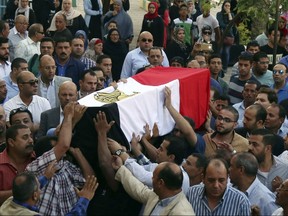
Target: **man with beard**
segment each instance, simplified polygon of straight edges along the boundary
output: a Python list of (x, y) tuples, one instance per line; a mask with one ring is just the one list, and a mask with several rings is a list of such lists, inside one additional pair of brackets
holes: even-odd
[(61, 76), (70, 77), (75, 84), (76, 84), (78, 89), (79, 89), (79, 81), (82, 73), (84, 72), (85, 64), (74, 58), (71, 55), (72, 50), (71, 49), (71, 43), (68, 39), (64, 38), (60, 38), (59, 40), (55, 42), (55, 60), (57, 68), (56, 69), (56, 75)]
[(92, 70), (96, 73), (97, 79), (96, 91), (100, 90), (104, 88), (105, 79), (103, 71), (101, 68), (96, 66), (96, 67), (89, 68)]
[(278, 98), (278, 103), (279, 103), (283, 100), (288, 99), (288, 85), (286, 81), (287, 75), (287, 68), (284, 64), (280, 63), (277, 63), (273, 68), (273, 73), (274, 85), (271, 87), (276, 91)]
[(252, 80), (248, 80), (245, 84), (242, 93), (243, 97), (243, 101), (240, 102), (233, 105), (234, 108), (238, 111), (239, 115), (238, 124), (238, 128), (241, 127), (243, 127), (243, 124), (244, 112), (247, 107), (255, 103), (258, 87), (258, 83)]
[(8, 101), (7, 93), (7, 89), (5, 80), (0, 79), (0, 105), (2, 105), (7, 101)]
[(0, 155), (0, 206), (8, 197), (12, 196), (12, 182), (17, 174), (23, 172), (28, 164), (33, 160), (35, 156), (33, 150), (33, 141), (30, 129), (25, 125), (19, 124), (21, 125), (15, 125), (9, 128), (6, 133), (7, 147)]
[(264, 128), (264, 124), (267, 116), (267, 112), (265, 108), (262, 105), (258, 104), (253, 104), (245, 109), (243, 121), (243, 127), (237, 128), (235, 130), (238, 134), (246, 138), (248, 138), (250, 133), (253, 129)]
[(270, 190), (274, 192), (277, 187), (282, 183), (282, 181), (288, 178), (288, 165), (283, 161), (277, 157), (272, 154), (272, 150), (275, 143), (275, 135), (271, 133), (268, 129), (256, 129), (251, 132), (249, 139), (249, 150), (256, 158), (258, 162), (259, 166), (257, 174), (258, 179)]
[(9, 40), (8, 38), (0, 37), (0, 79), (1, 79), (6, 76), (11, 72), (11, 63), (8, 61), (9, 57)]
[(52, 108), (51, 107), (49, 101), (46, 99), (37, 95), (38, 87), (38, 79), (35, 78), (34, 74), (28, 71), (24, 71), (19, 74), (17, 78), (17, 82), (19, 89), (19, 94), (12, 98), (4, 104), (4, 107), (6, 115), (6, 121), (9, 125), (9, 119), (10, 111), (17, 108), (22, 107), (27, 107), (31, 113), (32, 113), (35, 126), (35, 130), (39, 127), (40, 119), (40, 114), (45, 111)]
[(234, 130), (237, 126), (238, 117), (239, 117), (237, 110), (230, 106), (228, 106), (221, 109), (216, 118), (215, 125), (215, 132), (205, 134), (203, 137), (206, 144), (205, 155), (207, 157), (213, 156), (217, 149), (224, 149), (231, 153), (241, 152), (248, 151), (248, 140), (236, 133)]
[(287, 215), (288, 215), (288, 198), (287, 200), (288, 192), (288, 180), (285, 180), (280, 186), (280, 187), (276, 189), (276, 204), (280, 205), (282, 207), (280, 208), (279, 208), (275, 211), (274, 211), (272, 215), (274, 216)]
[(257, 52), (253, 57), (253, 64), (252, 73), (259, 82), (263, 85), (271, 86), (274, 82), (273, 80), (273, 76), (272, 71), (268, 70), (269, 60), (269, 59), (266, 53), (264, 52)]

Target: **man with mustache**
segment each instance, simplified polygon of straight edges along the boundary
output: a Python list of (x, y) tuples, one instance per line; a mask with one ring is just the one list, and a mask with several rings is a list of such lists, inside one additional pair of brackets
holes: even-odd
[(11, 72), (11, 63), (8, 61), (9, 57), (9, 42), (8, 44), (9, 39), (8, 38), (0, 37), (0, 77), (1, 79), (6, 76)]
[(19, 124), (21, 125), (14, 125), (7, 129), (6, 134), (6, 141), (7, 146), (5, 150), (0, 154), (0, 205), (9, 197), (12, 195), (12, 182), (17, 173), (23, 172), (28, 164), (32, 161), (35, 157), (33, 150), (33, 141), (30, 129), (25, 125)]
[(79, 89), (79, 82), (81, 75), (84, 71), (85, 67), (85, 64), (76, 59), (72, 57), (71, 56), (72, 49), (71, 46), (71, 41), (65, 38), (60, 38), (59, 40), (55, 41), (55, 62), (57, 67), (56, 71), (56, 75), (61, 76), (70, 77), (75, 84), (76, 84), (78, 89)]

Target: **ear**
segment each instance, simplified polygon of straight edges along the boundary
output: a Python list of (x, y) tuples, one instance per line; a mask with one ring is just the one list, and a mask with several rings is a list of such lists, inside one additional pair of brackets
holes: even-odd
[(256, 122), (257, 128), (261, 128), (262, 127), (264, 123), (263, 120), (259, 120)]
[(266, 147), (265, 147), (267, 151), (272, 152), (272, 146), (270, 145), (266, 145)]
[(173, 154), (171, 154), (168, 156), (170, 160), (170, 162), (174, 162), (175, 158), (175, 155)]
[(38, 192), (37, 191), (33, 192), (32, 199), (32, 200), (36, 202), (38, 199)]
[(15, 142), (12, 138), (8, 138), (7, 142), (9, 143), (7, 143), (10, 147), (14, 147), (15, 146)]

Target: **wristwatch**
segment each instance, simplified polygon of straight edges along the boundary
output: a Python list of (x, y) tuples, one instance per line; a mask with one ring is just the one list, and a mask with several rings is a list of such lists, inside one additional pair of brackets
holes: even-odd
[(122, 149), (119, 149), (115, 151), (114, 155), (120, 156), (123, 152), (126, 152)]
[(238, 152), (234, 149), (232, 152), (232, 154), (236, 154)]

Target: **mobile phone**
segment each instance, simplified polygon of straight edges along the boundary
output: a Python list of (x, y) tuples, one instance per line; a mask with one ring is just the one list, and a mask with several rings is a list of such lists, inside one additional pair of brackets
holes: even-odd
[(212, 44), (204, 43), (202, 43), (201, 46), (201, 50), (204, 51), (211, 51), (212, 49)]

